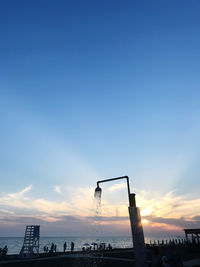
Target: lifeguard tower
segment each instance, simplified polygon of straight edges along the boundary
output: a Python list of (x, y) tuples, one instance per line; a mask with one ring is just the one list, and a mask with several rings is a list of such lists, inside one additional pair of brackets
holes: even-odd
[(35, 255), (39, 255), (39, 248), (40, 230), (40, 226), (38, 225), (30, 225), (26, 226), (24, 241), (22, 248), (20, 252), (20, 255), (23, 257), (29, 257)]

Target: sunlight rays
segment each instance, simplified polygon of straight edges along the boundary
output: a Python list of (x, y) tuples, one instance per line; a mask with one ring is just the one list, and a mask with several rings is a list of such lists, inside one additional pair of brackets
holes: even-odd
[[(0, 195), (0, 221), (10, 218), (33, 218), (29, 214), (29, 210), (40, 220), (52, 223), (63, 221), (64, 216), (76, 216), (77, 218), (81, 218), (84, 223), (90, 222), (91, 224), (95, 220), (94, 216), (93, 195), (94, 188), (82, 188), (84, 187), (73, 188), (65, 186), (57, 185), (54, 188), (59, 195), (62, 187), (62, 195), (67, 197), (60, 201), (59, 200), (53, 201), (42, 198), (34, 198), (29, 194), (33, 187), (31, 184), (18, 192)], [(176, 196), (174, 192), (169, 192), (161, 197), (155, 192), (154, 196), (158, 196), (155, 198), (148, 198), (148, 192), (141, 191), (141, 196), (139, 192), (138, 192), (137, 196), (141, 211), (144, 228), (151, 231), (155, 231), (161, 229), (164, 231), (173, 231), (181, 229), (189, 223), (197, 224), (200, 219), (199, 213), (200, 199), (191, 199), (186, 195)], [(102, 216), (100, 217), (102, 225), (106, 227), (113, 225), (129, 229), (129, 219), (127, 205), (126, 201), (122, 204), (115, 203), (115, 204), (110, 203), (107, 198), (107, 195), (111, 190), (113, 195), (117, 198), (119, 190), (123, 190), (123, 185), (110, 189), (105, 190), (102, 202)], [(14, 210), (18, 213), (16, 214), (13, 210)], [(11, 220), (12, 224), (15, 222)]]

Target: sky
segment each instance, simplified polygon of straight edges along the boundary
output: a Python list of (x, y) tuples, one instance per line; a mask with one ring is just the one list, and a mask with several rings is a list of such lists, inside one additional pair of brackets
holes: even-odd
[(136, 193), (136, 200), (142, 214), (145, 237), (155, 236), (160, 237), (183, 235), (183, 228), (200, 228), (200, 182), (199, 178), (200, 134), (200, 80), (199, 76), (200, 64), (200, 2), (196, 0), (131, 1), (112, 0), (60, 1), (50, 0), (3, 0), (0, 4), (0, 148), (0, 236), (23, 236), (26, 224), (40, 224), (42, 236), (61, 236), (130, 235), (128, 212), (127, 190), (125, 182), (104, 184), (100, 219), (96, 217), (96, 208), (93, 197), (97, 180), (126, 175), (130, 178), (131, 192)]

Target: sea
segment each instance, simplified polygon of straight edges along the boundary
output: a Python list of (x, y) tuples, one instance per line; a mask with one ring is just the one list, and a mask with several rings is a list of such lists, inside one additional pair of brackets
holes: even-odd
[[(40, 253), (44, 252), (44, 246), (51, 247), (52, 241), (57, 247), (57, 251), (62, 253), (64, 242), (68, 243), (67, 244), (67, 251), (70, 251), (72, 240), (75, 244), (75, 246), (74, 250), (76, 251), (80, 251), (84, 245), (89, 244), (95, 243), (99, 244), (102, 243), (106, 243), (106, 245), (110, 244), (114, 248), (129, 248), (133, 247), (132, 239), (131, 235), (130, 237), (121, 237), (123, 236), (118, 237), (114, 236), (116, 237), (40, 237)], [(25, 237), (0, 237), (0, 248), (3, 248), (6, 244), (8, 248), (8, 254), (19, 254), (23, 244), (24, 238)], [(145, 243), (149, 243), (151, 238), (145, 238)], [(159, 240), (158, 238), (154, 239), (155, 240)], [(151, 239), (153, 242), (153, 237)]]

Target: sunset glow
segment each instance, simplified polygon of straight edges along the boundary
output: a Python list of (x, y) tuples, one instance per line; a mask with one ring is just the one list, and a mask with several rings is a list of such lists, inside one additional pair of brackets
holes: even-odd
[(80, 235), (131, 236), (129, 215), (128, 210), (129, 200), (126, 180), (102, 184), (101, 208), (95, 203), (94, 192), (98, 181), (112, 177), (128, 175), (130, 179), (130, 193), (136, 193), (136, 205), (140, 208), (145, 236), (172, 236), (183, 235), (183, 228), (200, 228), (200, 166), (199, 162), (200, 146), (200, 82), (199, 78), (200, 62), (200, 34), (200, 1), (158, 1), (150, 3), (150, 1), (50, 1), (26, 0), (1, 2), (1, 29), (0, 56), (1, 60), (0, 83), (0, 179), (1, 183), (0, 200), (0, 236), (23, 236), (26, 224), (41, 224), (41, 234), (47, 236)]

